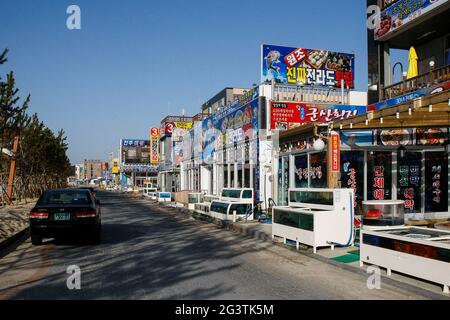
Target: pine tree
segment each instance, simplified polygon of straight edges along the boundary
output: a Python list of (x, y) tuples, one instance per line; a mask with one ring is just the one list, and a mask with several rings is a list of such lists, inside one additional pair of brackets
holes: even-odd
[[(64, 129), (55, 134), (34, 114), (30, 116), (26, 113), (30, 100), (30, 94), (22, 103), (18, 94), (20, 90), (15, 87), (14, 73), (12, 71), (7, 74), (5, 82), (0, 76), (0, 152), (5, 148), (11, 149), (14, 136), (20, 135), (20, 145), (19, 152), (15, 155), (17, 160), (15, 188), (16, 198), (38, 197), (46, 188), (57, 188), (65, 186), (67, 177), (73, 174), (73, 169), (67, 156), (68, 145)], [(9, 168), (1, 165), (10, 162), (2, 160), (0, 164), (0, 173), (5, 177)], [(0, 57), (0, 66), (7, 62), (7, 56), (8, 50), (4, 50)], [(1, 188), (5, 189), (5, 182), (1, 181)]]

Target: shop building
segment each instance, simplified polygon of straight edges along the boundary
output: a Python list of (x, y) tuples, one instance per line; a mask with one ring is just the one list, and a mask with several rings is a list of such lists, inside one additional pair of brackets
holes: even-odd
[(250, 89), (242, 88), (227, 87), (222, 90), (202, 105), (201, 110), (201, 114), (210, 114), (215, 113), (219, 109), (223, 108), (229, 104), (245, 94)]
[(193, 117), (184, 116), (166, 116), (161, 122), (159, 138), (159, 155), (158, 178), (158, 186), (161, 191), (168, 192), (176, 192), (181, 191), (181, 185), (180, 170), (182, 154), (183, 151), (181, 147), (182, 141), (182, 137), (186, 132), (192, 128)]
[(102, 161), (98, 160), (86, 160), (85, 159), (83, 168), (85, 169), (83, 170), (84, 176), (84, 180), (89, 181), (93, 179), (97, 179), (102, 177)]
[(187, 191), (204, 192), (208, 194), (213, 194), (213, 188), (210, 170), (203, 168), (202, 163), (202, 147), (203, 143), (202, 136), (202, 121), (210, 116), (210, 113), (199, 113), (193, 117), (192, 128), (182, 138), (183, 143), (182, 147), (183, 153), (180, 169), (181, 175), (180, 179), (181, 181), (181, 191)]
[(115, 168), (113, 165), (113, 173), (120, 170), (120, 178), (122, 187), (143, 187), (146, 182), (152, 177), (157, 176), (157, 166), (150, 163), (150, 141), (141, 139), (121, 139), (120, 143), (119, 158), (120, 168)]
[[(375, 28), (368, 28), (368, 38), (369, 104), (402, 96), (402, 93), (410, 93), (433, 84), (437, 78), (441, 81), (445, 81), (450, 62), (450, 4), (447, 0), (425, 1), (418, 1), (396, 0), (391, 1), (379, 0), (367, 0), (367, 6), (377, 5), (381, 10), (381, 14), (378, 20), (379, 24), (375, 23)], [(417, 60), (416, 76), (412, 77), (408, 74), (409, 68), (405, 63), (397, 61), (393, 57), (395, 51), (407, 51), (414, 47), (414, 52), (410, 52), (410, 58)], [(369, 21), (375, 16), (368, 16)]]
[(259, 96), (260, 87), (256, 87), (240, 95), (236, 95), (235, 100), (222, 107), (216, 109), (214, 113), (201, 113), (194, 117), (192, 129), (183, 138), (184, 142), (182, 168), (183, 172), (182, 177), (184, 190), (201, 191), (210, 194), (218, 194), (225, 187), (232, 187), (239, 188), (256, 186), (260, 184), (258, 168), (259, 133), (262, 116), (260, 105), (265, 105), (264, 97)]
[[(367, 200), (404, 200), (406, 217), (411, 220), (449, 218), (449, 169), (450, 84), (450, 73), (448, 57), (449, 11), (447, 1), (424, 2), (423, 8), (409, 7), (411, 3), (399, 0), (390, 2), (382, 8), (381, 21), (397, 21), (394, 27), (383, 22), (377, 30), (369, 32), (369, 103), (366, 113), (351, 116), (345, 119), (334, 119), (323, 124), (312, 123), (280, 133), (279, 145), (276, 149), (278, 180), (275, 187), (278, 201), (282, 203), (286, 202), (287, 188), (300, 187), (325, 188), (348, 187), (355, 189), (357, 213), (362, 214), (361, 202)], [(404, 66), (391, 60), (390, 51), (393, 47), (410, 50), (410, 62)], [(404, 73), (400, 83), (392, 83), (393, 66), (402, 66)], [(383, 3), (368, 1), (369, 5)], [(401, 16), (395, 16), (399, 12), (404, 12)]]
[[(274, 148), (278, 140), (277, 132), (302, 126), (311, 121), (321, 122), (325, 119), (345, 118), (366, 112), (367, 93), (354, 91), (354, 56), (350, 54), (342, 54), (330, 51), (303, 49), (263, 45), (262, 83), (256, 86), (224, 107), (216, 109), (211, 115), (201, 114), (195, 117), (193, 127), (183, 139), (184, 142), (191, 141), (191, 149), (186, 143), (183, 149), (183, 157), (181, 169), (182, 190), (187, 190), (217, 195), (225, 188), (254, 188), (255, 200), (261, 202), (263, 208), (268, 206), (268, 199), (277, 197), (276, 180), (278, 169), (278, 158)], [(304, 52), (304, 59), (294, 63), (288, 59), (294, 53), (299, 51)], [(269, 70), (278, 70), (274, 76), (270, 74)]]

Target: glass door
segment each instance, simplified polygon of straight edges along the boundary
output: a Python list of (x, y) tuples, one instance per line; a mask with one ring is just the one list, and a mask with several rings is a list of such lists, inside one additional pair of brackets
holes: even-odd
[(425, 213), (448, 212), (448, 155), (444, 152), (425, 152)]

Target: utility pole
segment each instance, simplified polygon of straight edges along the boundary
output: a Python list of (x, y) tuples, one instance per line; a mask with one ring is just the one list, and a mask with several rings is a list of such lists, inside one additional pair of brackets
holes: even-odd
[(19, 137), (17, 134), (14, 139), (13, 148), (12, 153), (13, 151), (13, 155), (11, 159), (10, 169), (8, 182), (7, 193), (7, 200), (9, 205), (11, 205), (12, 204), (13, 188), (14, 179), (16, 163), (16, 155), (18, 150), (19, 142)]

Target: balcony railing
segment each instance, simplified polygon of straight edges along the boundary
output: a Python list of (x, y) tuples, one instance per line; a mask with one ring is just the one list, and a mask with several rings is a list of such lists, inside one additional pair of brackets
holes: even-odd
[(313, 88), (289, 85), (281, 85), (277, 84), (274, 88), (274, 95), (272, 99), (276, 101), (288, 101), (293, 102), (314, 103), (349, 104), (349, 91), (344, 89), (344, 93), (343, 97), (341, 89), (333, 88)]
[(432, 70), (430, 72), (420, 75), (414, 78), (409, 79), (405, 79), (401, 82), (382, 88), (381, 93), (380, 101), (386, 100), (400, 96), (420, 89), (429, 87), (450, 80), (450, 65)]

